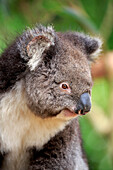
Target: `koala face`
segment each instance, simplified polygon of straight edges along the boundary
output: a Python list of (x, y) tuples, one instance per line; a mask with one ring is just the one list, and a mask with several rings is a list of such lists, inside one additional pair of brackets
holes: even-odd
[[(92, 85), (92, 81), (89, 62), (91, 59), (87, 58), (92, 54), (96, 52), (100, 47), (99, 43), (97, 39), (91, 39), (81, 34), (67, 33), (64, 34), (60, 33), (55, 33), (52, 35), (53, 32), (47, 29), (43, 31), (39, 31), (43, 34), (39, 37), (32, 39), (29, 43), (28, 39), (27, 48), (27, 53), (30, 58), (28, 61), (28, 72), (26, 75), (25, 80), (26, 98), (28, 107), (38, 116), (43, 118), (55, 116), (59, 114), (65, 110), (67, 114), (72, 113), (76, 114), (80, 113), (81, 114), (85, 114), (88, 110), (84, 111), (83, 103), (87, 101), (91, 106), (90, 99)], [(49, 36), (45, 35), (49, 33)], [(51, 37), (49, 37), (51, 32)], [(81, 107), (82, 104), (82, 109)]]

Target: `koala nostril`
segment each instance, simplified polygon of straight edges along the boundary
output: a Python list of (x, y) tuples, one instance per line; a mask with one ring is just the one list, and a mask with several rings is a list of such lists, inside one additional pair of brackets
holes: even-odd
[(89, 105), (84, 107), (84, 111), (89, 112), (91, 108), (91, 104)]

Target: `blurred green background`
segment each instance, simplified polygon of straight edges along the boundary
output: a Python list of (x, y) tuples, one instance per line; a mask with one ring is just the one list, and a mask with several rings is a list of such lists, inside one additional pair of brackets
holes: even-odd
[[(10, 41), (16, 37), (17, 33), (20, 33), (29, 26), (32, 27), (36, 23), (40, 23), (44, 25), (53, 24), (56, 31), (65, 31), (70, 30), (77, 31), (81, 31), (89, 34), (98, 36), (102, 38), (104, 42), (103, 49), (103, 58), (107, 58), (107, 53), (111, 52), (110, 54), (113, 56), (112, 52), (113, 48), (113, 0), (0, 0), (0, 54)], [(83, 146), (87, 155), (90, 168), (90, 170), (113, 170), (113, 106), (113, 87), (112, 72), (109, 71), (111, 75), (106, 74), (101, 78), (95, 79), (94, 84), (92, 95), (92, 100), (93, 106), (92, 113), (80, 118), (81, 129), (84, 142), (83, 141)]]

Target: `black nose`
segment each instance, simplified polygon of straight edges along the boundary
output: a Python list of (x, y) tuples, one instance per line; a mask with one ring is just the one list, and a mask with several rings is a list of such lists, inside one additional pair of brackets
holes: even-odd
[(91, 98), (89, 94), (90, 93), (85, 92), (87, 93), (83, 93), (80, 97), (80, 99), (78, 103), (77, 110), (76, 108), (75, 113), (79, 113), (77, 114), (81, 113), (79, 114), (84, 114), (90, 111), (91, 107)]

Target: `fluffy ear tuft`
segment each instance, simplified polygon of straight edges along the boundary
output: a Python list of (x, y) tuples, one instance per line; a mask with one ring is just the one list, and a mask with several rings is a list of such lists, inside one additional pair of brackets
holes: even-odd
[(84, 45), (86, 53), (88, 57), (88, 60), (93, 61), (96, 59), (102, 50), (101, 47), (102, 49), (102, 43), (101, 39), (97, 38), (93, 37), (95, 38), (87, 36), (84, 38)]
[(101, 39), (93, 37), (92, 37), (88, 35), (83, 34), (83, 33), (76, 32), (74, 33), (67, 33), (65, 34), (66, 38), (68, 38), (76, 47), (77, 48), (85, 54), (86, 54), (89, 61), (94, 61), (97, 56), (98, 56), (101, 51), (102, 43)]
[(28, 64), (31, 69), (32, 70), (36, 69), (35, 68), (42, 59), (42, 57), (41, 57), (43, 52), (51, 46), (49, 45), (52, 45), (49, 39), (46, 37), (42, 35), (40, 35), (34, 38), (28, 43), (27, 48), (27, 53), (30, 58), (29, 62), (28, 63)]
[(29, 68), (30, 66), (30, 70), (34, 70), (35, 68), (42, 59), (42, 55), (45, 50), (50, 49), (48, 48), (52, 45), (54, 45), (55, 33), (52, 27), (51, 26), (45, 27), (41, 26), (37, 26), (33, 29), (29, 29), (25, 32), (23, 34), (19, 39), (17, 43), (18, 48), (20, 52), (22, 58), (24, 58), (28, 63)]

